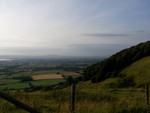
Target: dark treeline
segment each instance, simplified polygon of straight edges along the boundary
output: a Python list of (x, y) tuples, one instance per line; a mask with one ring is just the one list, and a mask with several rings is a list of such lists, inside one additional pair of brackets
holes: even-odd
[(114, 77), (118, 76), (119, 72), (124, 68), (134, 62), (144, 57), (149, 56), (150, 56), (150, 41), (146, 41), (148, 42), (138, 44), (138, 45), (131, 47), (127, 49), (125, 49), (117, 53), (106, 59), (102, 61), (92, 65), (86, 68), (83, 73), (85, 81), (86, 80), (90, 80), (91, 78), (92, 82), (99, 82), (106, 79), (110, 77)]

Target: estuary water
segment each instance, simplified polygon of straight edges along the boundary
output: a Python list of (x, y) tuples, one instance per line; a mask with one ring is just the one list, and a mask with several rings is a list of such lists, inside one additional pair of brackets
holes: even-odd
[(0, 59), (0, 61), (12, 61), (14, 59)]

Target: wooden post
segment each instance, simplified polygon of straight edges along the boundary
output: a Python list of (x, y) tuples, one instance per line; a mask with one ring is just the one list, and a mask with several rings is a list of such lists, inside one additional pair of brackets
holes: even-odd
[(75, 113), (75, 89), (76, 91), (75, 81), (73, 79), (71, 89), (71, 113)]
[(145, 88), (146, 92), (145, 90), (146, 94), (146, 102), (148, 106), (149, 104), (149, 87), (147, 83), (146, 86), (146, 90)]
[(31, 113), (41, 113), (39, 112), (25, 104), (24, 104), (21, 102), (12, 97), (1, 92), (0, 93), (0, 97), (10, 102), (23, 109), (26, 111), (30, 112)]

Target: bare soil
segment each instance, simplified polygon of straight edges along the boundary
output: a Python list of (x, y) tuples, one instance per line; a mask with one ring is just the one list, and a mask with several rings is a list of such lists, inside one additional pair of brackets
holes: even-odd
[(38, 80), (51, 79), (59, 79), (63, 78), (62, 75), (58, 74), (40, 74), (42, 75), (38, 75), (32, 76), (33, 81), (34, 80)]

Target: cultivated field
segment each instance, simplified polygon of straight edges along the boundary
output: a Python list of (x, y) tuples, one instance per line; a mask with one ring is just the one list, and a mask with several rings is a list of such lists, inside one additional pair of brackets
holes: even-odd
[(99, 61), (99, 59), (88, 59), (90, 60), (84, 59), (60, 59), (48, 59), (50, 58), (44, 59), (38, 59), (34, 58), (36, 59), (17, 59), (13, 60), (10, 62), (6, 61), (0, 62), (0, 90), (23, 90), (27, 88), (36, 87), (46, 87), (58, 84), (61, 82), (65, 82), (65, 78), (64, 80), (62, 76), (63, 74), (65, 77), (74, 76), (72, 77), (77, 77), (81, 74), (76, 73), (78, 72), (82, 72), (83, 69), (89, 65)]
[(44, 74), (36, 75), (32, 76), (32, 79), (35, 80), (40, 80), (53, 79), (61, 79), (63, 78), (62, 74), (63, 75), (67, 77), (69, 76), (76, 77), (74, 76), (79, 76), (80, 74), (75, 72), (71, 72), (67, 71), (69, 72), (66, 71), (61, 74)]
[(62, 79), (63, 78), (62, 75), (58, 74), (44, 74), (42, 75), (36, 75), (32, 76), (32, 79), (35, 80), (39, 80), (52, 79)]

